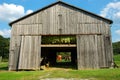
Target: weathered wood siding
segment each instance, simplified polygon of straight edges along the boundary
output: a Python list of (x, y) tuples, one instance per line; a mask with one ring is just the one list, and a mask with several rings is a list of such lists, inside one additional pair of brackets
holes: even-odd
[(21, 46), (21, 36), (11, 36), (10, 43), (10, 48), (9, 61), (9, 70), (17, 70), (18, 65), (19, 61), (20, 50)]
[(46, 9), (35, 14), (20, 21), (13, 24), (14, 27), (15, 25), (17, 32), (18, 33), (13, 35), (31, 35), (29, 34), (36, 35), (36, 34), (43, 35), (51, 35), (49, 34), (53, 35), (66, 34), (91, 34), (89, 33), (93, 34), (95, 33), (102, 34), (109, 34), (109, 23), (106, 23), (108, 22), (104, 20), (94, 16), (90, 14), (88, 14), (83, 11), (78, 10), (65, 5), (60, 4), (56, 4), (58, 5), (55, 5)]
[(111, 44), (109, 42), (110, 40), (105, 41), (107, 40), (103, 38), (105, 38), (104, 35), (78, 35), (77, 38), (77, 55), (78, 65), (78, 69), (88, 69), (92, 68), (94, 69), (98, 68), (109, 67), (111, 66), (111, 62), (113, 61), (111, 49)]
[[(41, 46), (41, 36), (25, 36), (15, 35), (13, 34), (17, 34), (19, 31), (16, 26), (13, 26), (12, 29), (10, 44), (10, 48), (9, 61), (9, 70), (20, 70), (24, 69), (35, 70), (39, 69), (41, 56), (40, 54), (41, 50), (40, 44)], [(34, 30), (33, 32), (35, 32)]]
[[(11, 45), (10, 48), (9, 63), (9, 70), (18, 70), (16, 69), (20, 70), (24, 69), (26, 70), (30, 69), (28, 70), (35, 70), (39, 69), (40, 64), (40, 60), (41, 56), (40, 58), (41, 54), (40, 56), (41, 49), (40, 44), (41, 46), (41, 36), (21, 36), (20, 35), (21, 39), (19, 38), (21, 42), (22, 43), (15, 43), (15, 45)], [(11, 41), (12, 44), (14, 44), (13, 42), (15, 41)], [(13, 40), (13, 39), (14, 38), (10, 39)], [(16, 38), (18, 38), (17, 36)]]
[(110, 61), (112, 61), (112, 50), (111, 39), (110, 26), (109, 22), (105, 20), (102, 18), (96, 17), (95, 15), (89, 14), (83, 11), (84, 10), (79, 10), (72, 7), (68, 6), (64, 4), (56, 4), (56, 5), (49, 7), (35, 14), (21, 20), (13, 24), (12, 25), (12, 31), (10, 49), (9, 68), (9, 70), (24, 69), (34, 69), (38, 68), (41, 53), (40, 49), (41, 41), (41, 37), (39, 36), (46, 35), (76, 35), (77, 37), (77, 55), (78, 65), (78, 69), (87, 68), (95, 68), (106, 67), (110, 67)]
[(18, 68), (19, 70), (22, 69), (33, 69), (34, 70), (39, 69), (40, 63), (40, 56), (41, 48), (40, 50), (41, 37), (39, 36), (22, 36), (21, 47), (20, 51), (19, 60)]

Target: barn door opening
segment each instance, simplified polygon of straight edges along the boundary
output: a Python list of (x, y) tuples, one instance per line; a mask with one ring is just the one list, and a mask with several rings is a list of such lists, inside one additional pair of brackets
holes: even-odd
[[(76, 56), (77, 58), (76, 54), (78, 53), (74, 53), (76, 52), (71, 50), (67, 52), (65, 52), (61, 51), (63, 52), (57, 52), (56, 55), (56, 65), (54, 66), (59, 67), (68, 68), (72, 68), (76, 69), (77, 67)], [(74, 47), (74, 49), (75, 49), (75, 48)], [(70, 51), (71, 51), (71, 52), (70, 53)]]
[[(76, 36), (63, 36), (59, 35), (61, 36), (42, 36), (41, 49), (41, 57), (43, 58), (47, 58), (48, 62), (49, 62), (49, 66), (52, 67), (68, 68), (76, 68), (77, 64), (77, 56), (76, 41)], [(61, 59), (60, 57), (61, 55)], [(58, 58), (59, 56), (59, 60)]]
[(56, 62), (59, 63), (71, 63), (71, 52), (57, 52), (56, 55)]

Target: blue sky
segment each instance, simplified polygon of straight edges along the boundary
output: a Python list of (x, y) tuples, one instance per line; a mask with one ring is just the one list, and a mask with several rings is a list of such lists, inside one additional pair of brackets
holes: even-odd
[[(28, 14), (41, 8), (57, 1), (58, 0), (0, 0), (0, 35), (4, 36), (5, 37), (9, 37), (10, 35), (11, 30), (9, 29), (11, 29), (9, 25), (7, 24), (12, 21)], [(113, 22), (111, 29), (112, 35), (112, 41), (115, 42), (120, 41), (120, 0), (62, 0), (62, 1), (75, 6), (86, 10), (96, 14), (99, 15), (100, 15), (109, 19), (113, 20), (114, 24)]]

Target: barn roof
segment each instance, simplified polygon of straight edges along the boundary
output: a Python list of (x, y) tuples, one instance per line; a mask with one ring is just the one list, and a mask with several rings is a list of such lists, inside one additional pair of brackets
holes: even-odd
[(38, 10), (34, 12), (24, 16), (8, 24), (11, 26), (13, 26), (11, 25), (21, 20), (26, 18), (39, 12), (48, 8), (57, 4), (63, 4), (74, 8), (85, 12), (92, 15), (107, 21), (111, 24), (113, 23), (113, 21), (109, 19), (102, 17), (91, 12), (85, 10), (77, 7), (69, 4), (62, 1), (58, 1), (56, 2), (51, 4)]

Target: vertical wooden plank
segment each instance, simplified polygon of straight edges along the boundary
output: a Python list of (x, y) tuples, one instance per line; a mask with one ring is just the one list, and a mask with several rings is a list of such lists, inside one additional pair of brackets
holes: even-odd
[(9, 56), (9, 70), (16, 70), (16, 68), (14, 66), (14, 59), (15, 58), (14, 54), (15, 56), (14, 47), (15, 49), (14, 45), (13, 41), (14, 43), (14, 37), (12, 36), (11, 35), (10, 44), (11, 42), (10, 46), (10, 50), (9, 53), (10, 51)]
[(102, 50), (102, 44), (101, 40), (101, 36), (100, 34), (97, 38), (97, 40), (98, 44), (97, 42), (98, 53), (99, 59), (98, 57), (99, 61), (99, 67), (102, 67), (103, 63), (103, 59)]
[(18, 69), (20, 70), (23, 69), (27, 69), (28, 71), (28, 69), (32, 70), (36, 70), (39, 69), (40, 59), (41, 47), (40, 49), (41, 41), (41, 36), (22, 36), (22, 40), (21, 47), (22, 47), (20, 52), (19, 65)]
[(18, 34), (17, 30), (18, 31), (17, 27), (15, 24), (12, 28), (11, 36), (10, 43), (10, 47), (9, 60), (9, 70), (17, 70), (18, 64), (17, 65), (19, 56), (20, 47), (21, 37), (16, 34)]
[(78, 69), (93, 69), (96, 68), (94, 69), (99, 68), (98, 58), (98, 54), (97, 50), (98, 52), (97, 47), (97, 35), (81, 35), (77, 36), (77, 54), (78, 58), (77, 56), (78, 62)]

